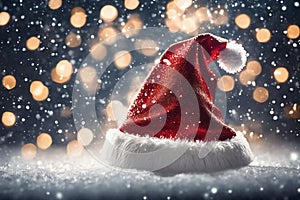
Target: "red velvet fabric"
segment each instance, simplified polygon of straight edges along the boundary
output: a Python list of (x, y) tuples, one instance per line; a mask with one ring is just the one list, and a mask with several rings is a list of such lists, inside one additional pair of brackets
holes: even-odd
[[(186, 139), (190, 141), (197, 141), (224, 140), (229, 139), (236, 135), (235, 131), (224, 123), (220, 109), (213, 104), (217, 80), (216, 76), (207, 65), (217, 59), (219, 52), (226, 47), (227, 41), (209, 34), (201, 34), (196, 37), (171, 45), (162, 56), (159, 63), (153, 69), (130, 108), (126, 119), (120, 128), (121, 131), (131, 134), (137, 134), (141, 136), (148, 135), (161, 138), (182, 139)], [(190, 116), (182, 116), (181, 110), (178, 99), (172, 91), (161, 84), (157, 84), (157, 80), (159, 79), (172, 84), (172, 89), (183, 95), (189, 95), (187, 89), (183, 87), (182, 82), (174, 78), (174, 77), (167, 68), (171, 68), (177, 70), (189, 83), (192, 87), (196, 95), (200, 112), (199, 123), (195, 126), (191, 126)], [(154, 112), (150, 119), (149, 108), (155, 104), (159, 104), (163, 106), (167, 113)], [(161, 116), (166, 114), (166, 121), (162, 129), (157, 132), (153, 130), (162, 122)], [(181, 122), (188, 128), (184, 131), (178, 131)], [(190, 114), (194, 111), (194, 105), (186, 105)], [(146, 128), (143, 129), (136, 129), (136, 125)]]

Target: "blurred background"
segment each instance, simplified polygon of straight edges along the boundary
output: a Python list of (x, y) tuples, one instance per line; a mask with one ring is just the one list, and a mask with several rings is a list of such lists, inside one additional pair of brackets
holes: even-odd
[[(239, 74), (230, 75), (221, 70), (219, 90), (225, 92), (228, 98), (226, 114), (226, 121), (235, 128), (244, 132), (251, 143), (272, 138), (288, 142), (295, 142), (293, 148), (298, 149), (300, 128), (300, 86), (299, 19), (300, 1), (254, 1), (226, 1), (222, 0), (210, 1), (205, 0), (141, 1), (136, 0), (108, 1), (80, 1), (68, 0), (18, 1), (0, 0), (0, 77), (1, 81), (0, 94), (0, 150), (13, 146), (19, 148), (24, 158), (33, 159), (39, 151), (63, 146), (71, 157), (80, 154), (84, 146), (88, 146), (93, 141), (93, 130), (88, 127), (76, 131), (72, 114), (72, 95), (74, 82), (77, 75), (89, 93), (89, 84), (99, 83), (96, 95), (97, 118), (109, 127), (116, 127), (118, 123), (118, 113), (112, 113), (112, 105), (124, 114), (138, 88), (128, 88), (127, 103), (116, 101), (111, 102), (107, 98), (112, 92), (113, 88), (110, 83), (117, 82), (122, 75), (140, 63), (149, 63), (155, 61), (163, 53), (162, 44), (152, 39), (138, 39), (140, 32), (131, 30), (152, 27), (164, 27), (173, 33), (179, 33), (185, 38), (192, 37), (200, 33), (209, 32), (222, 37), (235, 40), (242, 44), (249, 54), (247, 65)], [(100, 80), (94, 67), (79, 68), (88, 55), (100, 64), (108, 55), (110, 47), (115, 47), (118, 42), (115, 35), (121, 34), (131, 39), (132, 45), (141, 50), (136, 53), (129, 52), (121, 48), (111, 56), (117, 59), (110, 66), (109, 75)], [(143, 76), (132, 77), (134, 84), (143, 82)]]

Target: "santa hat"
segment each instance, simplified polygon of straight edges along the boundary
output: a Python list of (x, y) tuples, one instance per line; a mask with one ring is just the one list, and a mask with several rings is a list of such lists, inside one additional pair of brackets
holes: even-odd
[(236, 131), (224, 123), (221, 111), (213, 104), (214, 100), (217, 78), (213, 71), (209, 68), (209, 63), (218, 60), (220, 67), (229, 73), (237, 73), (244, 67), (246, 60), (246, 52), (240, 44), (209, 34), (201, 34), (193, 38), (174, 44), (167, 49), (151, 72), (129, 110), (125, 121), (119, 129), (111, 129), (107, 132), (104, 144), (100, 153), (101, 160), (110, 165), (125, 168), (130, 168), (171, 173), (213, 171), (249, 165), (253, 156), (247, 141), (242, 133)]

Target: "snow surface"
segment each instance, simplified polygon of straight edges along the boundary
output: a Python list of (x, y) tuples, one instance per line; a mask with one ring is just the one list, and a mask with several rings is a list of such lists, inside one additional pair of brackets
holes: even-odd
[(300, 152), (295, 152), (293, 146), (288, 146), (282, 143), (273, 143), (260, 142), (252, 147), (257, 156), (250, 166), (241, 168), (213, 173), (191, 174), (180, 174), (172, 176), (161, 176), (152, 172), (129, 170), (124, 171), (120, 170), (114, 170), (102, 166), (96, 161), (86, 152), (82, 158), (74, 159), (68, 158), (62, 149), (56, 149), (46, 152), (38, 152), (39, 156), (33, 161), (25, 161), (19, 156), (19, 152), (15, 152), (13, 157), (2, 156), (0, 163), (0, 199), (9, 198), (13, 198), (30, 199), (34, 198), (45, 199), (99, 199), (106, 198), (113, 199), (117, 198), (128, 199), (151, 199), (155, 198), (164, 199), (217, 199), (266, 198), (300, 198), (300, 190), (299, 161), (297, 157)]

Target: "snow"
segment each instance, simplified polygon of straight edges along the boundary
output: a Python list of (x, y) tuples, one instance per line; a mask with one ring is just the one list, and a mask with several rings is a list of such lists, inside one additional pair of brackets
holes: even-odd
[(93, 199), (108, 198), (113, 199), (117, 198), (144, 199), (151, 199), (156, 198), (165, 199), (184, 198), (225, 199), (260, 198), (264, 197), (283, 198), (287, 197), (292, 198), (300, 198), (300, 182), (298, 152), (294, 151), (291, 145), (289, 146), (283, 142), (279, 142), (275, 140), (269, 140), (269, 142), (258, 141), (252, 147), (256, 155), (255, 159), (249, 166), (241, 168), (213, 173), (191, 174), (179, 174), (172, 176), (162, 176), (152, 172), (129, 170), (118, 170), (109, 168), (103, 166), (95, 160), (86, 151), (83, 157), (75, 159), (68, 158), (62, 149), (53, 149), (48, 152), (41, 152), (34, 161), (24, 161), (18, 156), (19, 152), (15, 152), (13, 156), (9, 157), (2, 153), (2, 158), (0, 162), (0, 199), (7, 197), (13, 198), (66, 199)]

